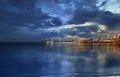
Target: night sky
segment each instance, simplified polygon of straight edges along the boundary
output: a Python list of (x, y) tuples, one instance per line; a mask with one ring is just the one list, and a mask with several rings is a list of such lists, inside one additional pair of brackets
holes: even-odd
[(119, 33), (120, 27), (120, 0), (0, 0), (0, 42), (37, 42), (46, 38), (59, 37), (72, 37), (70, 36), (77, 37), (82, 37), (101, 36), (106, 34), (117, 33), (115, 32)]

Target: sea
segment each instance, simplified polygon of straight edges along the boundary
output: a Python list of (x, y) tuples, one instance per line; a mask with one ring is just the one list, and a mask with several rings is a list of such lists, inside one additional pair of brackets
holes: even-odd
[(48, 44), (40, 43), (1, 43), (0, 46), (0, 77), (120, 77), (120, 45), (118, 44), (106, 44), (102, 43), (102, 44), (95, 43), (87, 44), (83, 43), (65, 42), (57, 42), (55, 43), (46, 43)]

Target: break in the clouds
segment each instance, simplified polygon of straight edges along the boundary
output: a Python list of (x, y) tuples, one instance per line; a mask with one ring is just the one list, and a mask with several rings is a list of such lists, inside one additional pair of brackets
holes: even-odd
[(119, 0), (98, 0), (98, 1), (97, 5), (100, 6), (101, 11), (102, 10), (109, 11), (116, 14), (118, 13), (119, 14), (120, 13), (120, 9), (118, 9), (120, 6), (119, 2), (120, 2)]
[(38, 41), (41, 39), (52, 37), (63, 37), (67, 35), (85, 37), (89, 37), (93, 35), (98, 34), (96, 35), (103, 33), (110, 33), (107, 31), (119, 31), (120, 19), (120, 13), (119, 6), (120, 8), (119, 0), (0, 0), (0, 32), (1, 36), (0, 37), (0, 41)]

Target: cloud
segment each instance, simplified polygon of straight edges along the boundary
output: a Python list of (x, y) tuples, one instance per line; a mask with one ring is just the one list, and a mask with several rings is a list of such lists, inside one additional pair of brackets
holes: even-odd
[(66, 35), (65, 38), (79, 38), (79, 36), (78, 36)]
[[(0, 17), (0, 25), (2, 25), (0, 28), (4, 30), (8, 30), (10, 34), (9, 37), (6, 32), (2, 31), (1, 30), (1, 34), (6, 34), (2, 37), (10, 38), (8, 37), (13, 38), (12, 35), (13, 37), (15, 32), (16, 34), (14, 38), (18, 37), (17, 34), (19, 35), (20, 33), (20, 38), (26, 38), (23, 40), (27, 40), (27, 36), (24, 35), (29, 35), (29, 37), (36, 37), (37, 39), (40, 38), (53, 37), (61, 36), (61, 37), (66, 35), (79, 36), (89, 36), (92, 34), (98, 33), (102, 33), (102, 32), (116, 29), (120, 30), (118, 28), (120, 24), (120, 20), (119, 3), (120, 1), (118, 0), (107, 0), (109, 1), (104, 0), (100, 1), (102, 0), (51, 0), (53, 1), (45, 0), (19, 0), (21, 1), (15, 0), (0, 0), (0, 12), (1, 10)], [(7, 27), (4, 27), (2, 26), (6, 25), (9, 27), (10, 31), (9, 31)]]
[(64, 1), (64, 0), (53, 1), (49, 1), (43, 0), (45, 1), (38, 0), (40, 1), (36, 4), (36, 8), (41, 9), (42, 12), (46, 14), (48, 14), (48, 16), (53, 17), (59, 18), (63, 24), (65, 24), (73, 18), (76, 11), (80, 12), (85, 11), (92, 11), (97, 9), (97, 7), (95, 5), (96, 1), (86, 0), (87, 1), (83, 0), (68, 0)]
[[(53, 30), (58, 29), (56, 30), (61, 29), (69, 29), (73, 28), (82, 27), (94, 26), (98, 26), (100, 30), (106, 30), (106, 29), (105, 25), (102, 25), (98, 23), (92, 22), (87, 22), (83, 24), (73, 24), (63, 25), (59, 27), (54, 27), (46, 29), (47, 30)], [(40, 29), (36, 29), (36, 31), (42, 30)], [(43, 30), (45, 30), (44, 28)]]
[(64, 36), (68, 35), (77, 36), (84, 36), (82, 35), (86, 36), (91, 35), (94, 33), (94, 34), (98, 32), (101, 32), (107, 30), (107, 29), (106, 25), (98, 24), (100, 23), (91, 22), (87, 22), (83, 24), (73, 24), (65, 25), (57, 27), (54, 27), (42, 29), (40, 28), (35, 30), (35, 32), (39, 32), (42, 31), (48, 33), (48, 34), (51, 33), (56, 32), (52, 35), (59, 36)]
[(103, 7), (111, 0), (98, 0), (96, 5), (99, 7)]
[[(98, 0), (97, 6), (101, 9), (99, 10), (109, 11), (115, 14), (118, 14), (116, 13), (120, 14), (119, 6), (120, 8), (119, 0)], [(112, 6), (111, 7), (111, 5), (112, 5)]]
[(69, 3), (67, 3), (64, 1), (42, 1), (41, 3), (41, 0), (36, 4), (36, 8), (41, 9), (42, 12), (46, 14), (48, 14), (48, 16), (52, 17), (59, 18), (63, 24), (66, 24), (74, 15), (74, 11), (76, 10), (75, 3), (72, 1), (66, 1)]

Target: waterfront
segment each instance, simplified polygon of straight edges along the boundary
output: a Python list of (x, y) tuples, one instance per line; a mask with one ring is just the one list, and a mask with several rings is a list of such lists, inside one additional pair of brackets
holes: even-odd
[(64, 38), (56, 37), (47, 39), (46, 37), (46, 40), (41, 41), (46, 43), (46, 44), (50, 42), (52, 43), (53, 42), (62, 42), (60, 43), (64, 42), (62, 43), (69, 42), (82, 43), (109, 43), (120, 44), (120, 34), (115, 34), (113, 36), (112, 34), (111, 38), (110, 35), (106, 35), (109, 36), (109, 37), (105, 37), (107, 38), (100, 36), (102, 37), (95, 37), (93, 36), (92, 38), (78, 37), (76, 36), (72, 37), (74, 36), (69, 36)]
[(39, 44), (0, 44), (0, 74), (1, 72), (0, 76), (3, 77), (107, 77), (104, 75), (119, 75), (120, 71), (120, 46), (118, 45), (103, 44), (101, 45), (93, 44), (95, 45), (77, 43), (77, 44), (70, 42), (72, 43), (62, 43), (62, 44), (55, 42), (57, 43), (52, 44), (42, 45), (38, 43)]

